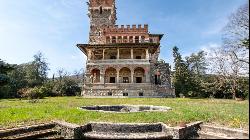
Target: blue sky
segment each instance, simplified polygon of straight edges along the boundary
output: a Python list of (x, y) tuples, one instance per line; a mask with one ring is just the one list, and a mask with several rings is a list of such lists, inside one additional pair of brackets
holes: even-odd
[[(33, 60), (33, 55), (40, 51), (46, 56), (50, 68), (49, 77), (59, 69), (63, 68), (69, 72), (73, 73), (73, 71), (85, 68), (86, 58), (76, 46), (77, 43), (88, 43), (89, 21), (87, 14), (87, 7), (86, 2), (89, 0), (0, 0), (0, 58), (9, 63), (16, 64), (20, 64)], [(197, 52), (201, 50), (206, 50), (212, 47), (217, 47), (221, 45), (221, 30), (226, 24), (231, 13), (235, 11), (239, 6), (247, 2), (247, 0), (116, 0), (117, 6), (117, 24), (131, 25), (134, 24), (149, 24), (149, 29), (151, 33), (161, 33), (166, 34), (162, 40), (160, 58), (171, 64), (173, 63), (172, 50), (173, 46), (179, 47), (181, 53), (185, 56), (189, 55), (193, 52)]]

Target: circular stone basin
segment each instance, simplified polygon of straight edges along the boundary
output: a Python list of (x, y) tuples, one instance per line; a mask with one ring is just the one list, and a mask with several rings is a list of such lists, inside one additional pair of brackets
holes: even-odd
[(104, 105), (102, 106), (88, 106), (80, 107), (80, 109), (93, 111), (110, 112), (124, 113), (133, 112), (151, 112), (158, 111), (162, 112), (171, 110), (171, 108), (170, 107), (158, 106), (151, 106), (135, 105), (118, 105), (114, 106)]

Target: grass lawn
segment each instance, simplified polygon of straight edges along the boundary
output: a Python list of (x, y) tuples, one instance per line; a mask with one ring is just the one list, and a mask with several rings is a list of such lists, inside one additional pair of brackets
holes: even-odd
[[(133, 123), (142, 122), (146, 123), (153, 122), (162, 122), (171, 126), (176, 126), (180, 122), (184, 121), (185, 122), (201, 121), (209, 123), (214, 123), (216, 124), (234, 128), (243, 128), (248, 129), (249, 121), (249, 101), (244, 101), (240, 102), (232, 100), (203, 99), (168, 99), (150, 98), (142, 99), (144, 98), (122, 99), (89, 99), (78, 97), (58, 97), (54, 98), (45, 98), (36, 103), (31, 103), (27, 100), (11, 99), (4, 99), (0, 100), (0, 127), (12, 127), (25, 124), (40, 122), (45, 122), (53, 120), (62, 120), (73, 123), (82, 124), (92, 121), (99, 122), (118, 122)], [(153, 112), (131, 113), (126, 114), (108, 113), (85, 111), (77, 109), (77, 107), (88, 105), (118, 105), (120, 104), (143, 105), (154, 105), (171, 107), (174, 110), (167, 112)]]

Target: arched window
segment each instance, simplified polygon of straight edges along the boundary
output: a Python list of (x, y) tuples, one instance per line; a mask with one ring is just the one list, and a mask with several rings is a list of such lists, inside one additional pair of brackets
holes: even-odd
[(157, 85), (161, 85), (161, 79), (160, 75), (161, 75), (159, 71), (158, 70), (155, 74), (155, 84)]
[(143, 68), (139, 67), (135, 69), (134, 72), (134, 81), (137, 83), (145, 83), (146, 82), (145, 75), (145, 70)]
[(100, 70), (98, 69), (94, 69), (93, 71), (92, 69), (91, 76), (92, 83), (99, 83), (100, 81)]
[(115, 82), (119, 80), (116, 79), (117, 75), (116, 69), (112, 68), (108, 68), (105, 73), (106, 81), (106, 83), (117, 83)]
[(124, 67), (124, 68), (121, 69), (119, 73), (121, 78), (120, 80), (122, 81), (119, 83), (130, 83), (131, 79), (131, 72), (129, 68)]

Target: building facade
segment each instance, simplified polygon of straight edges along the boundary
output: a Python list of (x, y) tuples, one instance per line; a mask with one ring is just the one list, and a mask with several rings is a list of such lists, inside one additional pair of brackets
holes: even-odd
[(88, 11), (89, 11), (88, 15), (90, 19), (90, 23), (89, 44), (77, 44), (77, 46), (87, 57), (85, 80), (82, 95), (85, 96), (105, 96), (112, 97), (110, 96), (119, 97), (175, 97), (174, 90), (171, 85), (170, 70), (170, 65), (162, 61), (157, 61), (160, 53), (160, 42), (164, 34), (153, 34), (149, 33), (147, 24), (143, 25), (132, 25), (120, 26), (116, 25), (116, 9), (115, 0), (90, 0), (87, 3), (89, 7)]

